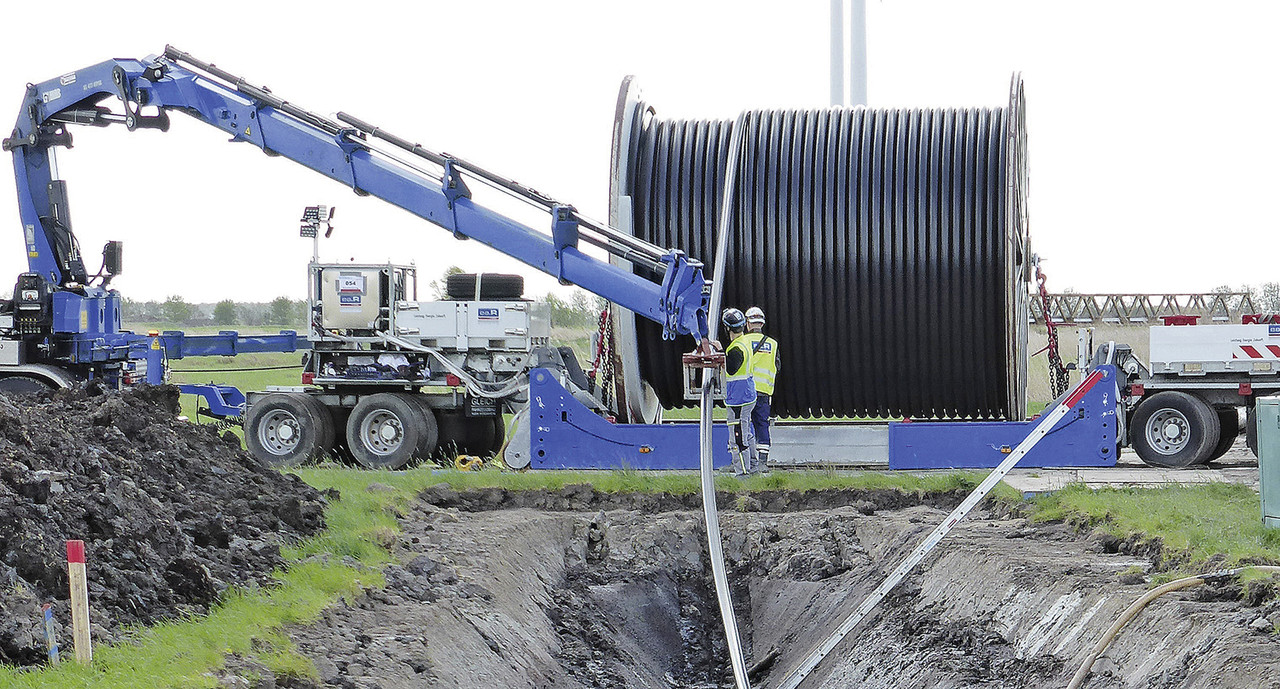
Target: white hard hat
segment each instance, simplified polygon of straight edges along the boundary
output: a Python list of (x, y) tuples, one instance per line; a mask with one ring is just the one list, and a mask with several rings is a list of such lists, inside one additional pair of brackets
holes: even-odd
[(749, 323), (757, 323), (764, 324), (766, 321), (764, 312), (761, 308), (754, 306), (748, 309), (745, 314), (746, 321)]

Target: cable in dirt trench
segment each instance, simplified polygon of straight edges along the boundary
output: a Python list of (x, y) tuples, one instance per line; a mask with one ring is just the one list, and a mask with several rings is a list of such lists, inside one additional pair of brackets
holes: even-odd
[(1251, 565), (1233, 569), (1212, 572), (1183, 578), (1169, 582), (1149, 591), (1129, 606), (1102, 636), (1088, 654), (1069, 684), (1067, 689), (1079, 689), (1088, 677), (1096, 660), (1106, 649), (1125, 625), (1138, 615), (1151, 601), (1160, 596), (1174, 591), (1204, 584), (1210, 581), (1234, 577), (1250, 571), (1280, 574), (1280, 566)]

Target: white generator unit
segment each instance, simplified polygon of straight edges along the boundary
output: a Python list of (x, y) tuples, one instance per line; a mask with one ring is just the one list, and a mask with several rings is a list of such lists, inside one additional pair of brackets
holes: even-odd
[(400, 468), (412, 460), (432, 457), (440, 447), (461, 454), (485, 456), (496, 452), (505, 441), (504, 413), (522, 407), (527, 398), (527, 371), (536, 366), (557, 366), (581, 374), (571, 354), (549, 347), (550, 322), (548, 305), (523, 299), (523, 278), (504, 275), (451, 275), (448, 292), (455, 298), (419, 302), (415, 267), (395, 264), (324, 264), (312, 261), (309, 268), (309, 311), (308, 336), (312, 349), (304, 360), (303, 386), (249, 394), (245, 426), (246, 443), (254, 454), (274, 464), (288, 465), (334, 451), (346, 452), (365, 467)]

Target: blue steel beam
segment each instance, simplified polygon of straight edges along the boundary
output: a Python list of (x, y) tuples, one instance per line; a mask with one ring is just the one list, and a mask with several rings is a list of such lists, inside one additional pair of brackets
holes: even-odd
[(286, 330), (276, 335), (241, 336), (237, 331), (221, 331), (215, 335), (188, 335), (180, 331), (165, 331), (159, 336), (168, 359), (177, 359), (196, 356), (235, 356), (240, 354), (268, 352), (292, 352), (310, 349), (310, 342), (304, 338), (299, 339), (296, 331)]
[(571, 243), (563, 242), (564, 232), (551, 232), (558, 219), (553, 218), (545, 232), (518, 222), (473, 201), (459, 173), (446, 165), (440, 180), (371, 150), (356, 131), (293, 108), (272, 97), (259, 98), (156, 55), (145, 60), (111, 60), (31, 87), (13, 136), (5, 145), (13, 151), (22, 220), (36, 235), (28, 245), (31, 268), (65, 285), (69, 270), (52, 256), (49, 239), (41, 236), (41, 217), (49, 217), (48, 181), (52, 179), (45, 150), (60, 143), (54, 126), (63, 119), (103, 124), (101, 116), (94, 120), (93, 107), (110, 96), (124, 96), (127, 125), (166, 128), (168, 123), (139, 116), (136, 103), (183, 112), (267, 153), (282, 156), (341, 183), (358, 193), (373, 195), (460, 236), (472, 238), (533, 267), (599, 295), (662, 325), (668, 338), (680, 334), (706, 335), (707, 290), (700, 264), (673, 249), (659, 260), (668, 266), (660, 284), (581, 252), (574, 232)]

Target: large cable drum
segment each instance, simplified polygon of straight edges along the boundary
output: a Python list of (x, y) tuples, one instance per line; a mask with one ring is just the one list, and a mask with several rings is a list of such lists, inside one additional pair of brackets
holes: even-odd
[[(724, 305), (763, 308), (769, 321), (765, 331), (778, 340), (783, 364), (772, 404), (777, 415), (791, 417), (1023, 418), (1025, 413), (1028, 253), (1027, 245), (1024, 104), (1021, 79), (1015, 74), (1007, 107), (994, 108), (758, 110), (745, 112), (724, 284)], [(661, 120), (629, 78), (622, 85), (614, 131), (611, 221), (653, 244), (680, 248), (711, 266), (732, 120)], [(684, 406), (680, 355), (695, 345), (689, 338), (665, 343), (656, 324), (623, 316), (616, 324), (630, 417), (653, 420), (655, 402), (667, 407)]]

